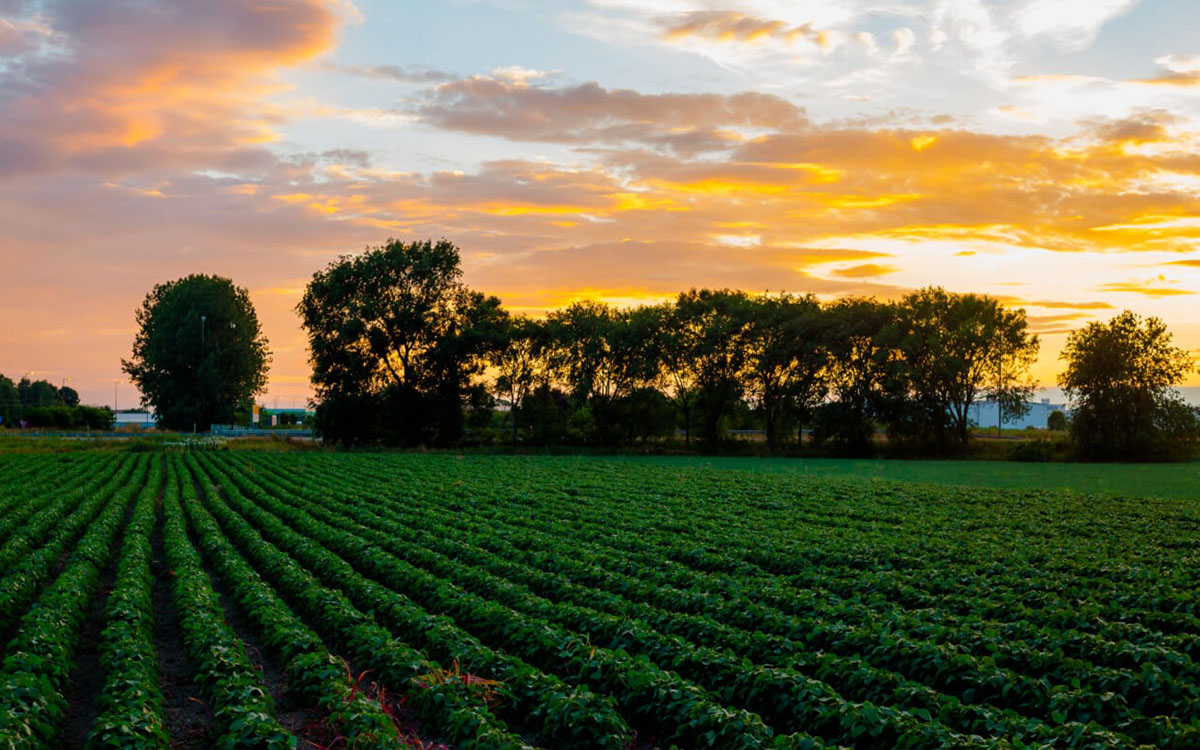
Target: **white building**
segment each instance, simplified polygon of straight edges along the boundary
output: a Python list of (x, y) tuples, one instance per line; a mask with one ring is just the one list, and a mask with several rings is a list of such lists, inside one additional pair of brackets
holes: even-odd
[[(1055, 411), (1067, 412), (1066, 406), (1062, 404), (1051, 404), (1049, 398), (1044, 398), (1039, 402), (1026, 402), (1029, 408), (1026, 414), (1020, 417), (1004, 414), (1002, 427), (1009, 429), (1024, 429), (1030, 427), (1046, 430), (1048, 417)], [(981, 400), (973, 403), (968, 410), (968, 419), (975, 425), (981, 428), (996, 427), (999, 415), (997, 402), (993, 400)]]
[(117, 412), (114, 414), (115, 420), (114, 428), (118, 429), (122, 428), (147, 429), (155, 428), (157, 418), (155, 414), (142, 411), (140, 412)]

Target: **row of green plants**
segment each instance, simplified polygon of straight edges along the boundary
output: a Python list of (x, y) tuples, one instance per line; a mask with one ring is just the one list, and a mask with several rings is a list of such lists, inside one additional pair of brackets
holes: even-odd
[(128, 460), (118, 463), (115, 474), (104, 473), (99, 485), (91, 483), (77, 492), (64, 492), (61, 500), (29, 521), (22, 530), (15, 533), (0, 551), (0, 570), (7, 571), (0, 581), (0, 635), (7, 634), (37, 596), (39, 590), (50, 581), (63, 554), (77, 547), (77, 539), (89, 532), (114, 495), (128, 492), (141, 486), (148, 461), (144, 459), (137, 461)]
[[(197, 535), (200, 549), (269, 648), (278, 658), (289, 679), (290, 689), (327, 716), (328, 725), (345, 746), (355, 748), (398, 748), (403, 746), (395, 724), (378, 702), (371, 700), (351, 678), (348, 666), (327, 649), (319, 635), (311, 629), (280, 599), (267, 581), (246, 562), (222, 533), (211, 515), (201, 507), (192, 483), (184, 482), (183, 507)], [(424, 691), (428, 708), (471, 706), (472, 699), (448, 684)], [(479, 732), (477, 727), (459, 726), (447, 719), (432, 728), (455, 730), (464, 739)], [(219, 494), (206, 473), (196, 471), (195, 476), (204, 494), (211, 498)], [(175, 467), (182, 474), (187, 471), (180, 457), (175, 456)], [(421, 662), (419, 654), (410, 651), (407, 662)], [(432, 673), (437, 665), (428, 665)], [(391, 658), (397, 657), (393, 648)]]
[(24, 528), (26, 522), (54, 503), (63, 499), (58, 487), (65, 486), (70, 487), (95, 477), (90, 467), (81, 472), (71, 470), (72, 466), (62, 473), (47, 470), (43, 462), (31, 462), (35, 465), (29, 472), (12, 471), (16, 463), (7, 464), (10, 471), (0, 478), (0, 485), (3, 489), (3, 496), (0, 500), (0, 545), (5, 544), (13, 533)]
[(208, 746), (296, 748), (212, 585), (219, 581), (334, 747), (406, 747), (433, 736), (467, 749), (622, 748), (631, 746), (857, 748), (1200, 746), (1197, 593), (1187, 574), (1200, 518), (1186, 505), (1025, 492), (1011, 493), (754, 474), (576, 459), (345, 454), (95, 454), (0, 463), (0, 624), (13, 639), (0, 669), (0, 737), (23, 749), (60, 745), (69, 677), (102, 571), (116, 569), (100, 642), (102, 686), (89, 748), (164, 747), (167, 740), (154, 646), (152, 538), (160, 527), (183, 644), (212, 721)]
[(150, 470), (152, 476), (137, 498), (120, 547), (113, 586), (104, 607), (104, 626), (101, 634), (100, 667), (103, 674), (103, 684), (97, 698), (98, 713), (89, 732), (86, 750), (167, 750), (169, 742), (154, 636), (152, 549), (151, 540), (157, 517), (157, 501), (165, 480), (160, 460), (155, 460)]
[(38, 545), (46, 534), (74, 511), (96, 488), (104, 485), (119, 469), (118, 464), (109, 463), (97, 465), (97, 471), (89, 472), (80, 483), (68, 484), (55, 480), (44, 485), (37, 481), (39, 493), (27, 503), (18, 504), (0, 520), (0, 535), (5, 543), (0, 548), (0, 569), (9, 569)]
[(946, 729), (944, 725), (884, 706), (851, 705), (826, 684), (789, 669), (750, 664), (730, 650), (699, 646), (657, 632), (638, 619), (615, 616), (562, 600), (550, 601), (492, 572), (498, 565), (483, 557), (466, 564), (425, 547), (415, 538), (404, 538), (405, 527), (399, 523), (383, 524), (378, 530), (345, 519), (356, 514), (354, 507), (338, 507), (335, 512), (305, 503), (301, 507), (324, 521), (369, 540), (382, 549), (440, 577), (520, 612), (587, 636), (593, 644), (643, 654), (657, 664), (711, 690), (732, 705), (744, 705), (782, 732), (814, 731), (835, 744), (854, 742), (860, 747), (966, 747), (966, 738)]
[[(505, 543), (498, 555), (485, 553), (482, 548), (499, 543), (494, 524), (474, 524), (464, 513), (456, 513), (453, 519), (455, 534), (432, 513), (413, 514), (415, 504), (408, 500), (406, 512), (389, 514), (387, 521), (377, 518), (378, 510), (388, 504), (377, 502), (371, 506), (345, 505), (346, 513), (383, 533), (393, 552), (404, 555), (411, 561), (453, 576), (456, 566), (422, 553), (423, 548), (437, 549), (454, 560), (478, 565), (558, 601), (564, 600), (612, 613), (606, 627), (619, 638), (627, 637), (626, 618), (638, 618), (663, 634), (699, 640), (702, 645), (720, 647), (763, 664), (787, 665), (787, 669), (809, 674), (814, 666), (812, 656), (797, 642), (752, 630), (745, 631), (718, 624), (715, 620), (634, 602), (637, 593), (629, 586), (602, 592), (572, 583), (561, 575), (515, 563), (527, 551)], [(982, 715), (961, 715), (958, 702), (943, 701), (933, 706), (917, 704), (915, 708), (928, 716), (929, 709), (947, 710), (964, 731), (976, 731), (982, 723), (993, 727), (1004, 718), (999, 711), (982, 711)], [(594, 554), (580, 553), (544, 539), (528, 546), (558, 551), (542, 553), (547, 560), (561, 562), (563, 566), (582, 566), (581, 560), (595, 559)], [(1012, 723), (1005, 734), (1019, 736), (1033, 724), (1032, 734), (1063, 737), (1077, 730), (1071, 725), (1056, 729), (1026, 720)], [(463, 569), (455, 580), (475, 579), (481, 590), (497, 590), (496, 580), (481, 580), (471, 569)], [(837, 655), (823, 655), (821, 680), (831, 673), (836, 677), (839, 667), (863, 668), (859, 665), (829, 664)], [(678, 603), (679, 590), (663, 587), (667, 607)], [(583, 628), (596, 636), (596, 618), (583, 614)], [(884, 708), (879, 736), (886, 736), (887, 712)], [(654, 633), (643, 636), (648, 640), (672, 645)], [(888, 694), (874, 691), (865, 701), (884, 699)], [(710, 601), (699, 611), (718, 614), (712, 607), (719, 603)], [(742, 604), (756, 606), (748, 600), (720, 610), (733, 611)], [(896, 683), (893, 675), (891, 680), (876, 678), (886, 684)], [(653, 646), (642, 646), (646, 653), (653, 653)], [(303, 488), (293, 487), (288, 490), (303, 494)], [(786, 714), (783, 721), (795, 720)]]
[[(665, 497), (652, 504), (628, 503), (616, 518), (604, 506), (590, 511), (568, 496), (553, 500), (554, 492), (545, 493), (540, 501), (563, 512), (562, 532), (597, 522), (599, 535), (618, 533), (634, 534), (643, 554), (648, 540), (655, 544), (647, 558), (657, 562), (670, 555), (688, 566), (735, 573), (739, 580), (752, 578), (759, 583), (790, 577), (801, 592), (820, 586), (822, 576), (836, 574), (843, 587), (857, 587), (858, 593), (837, 592), (844, 598), (889, 587), (921, 596), (920, 587), (936, 585), (936, 589), (920, 601), (902, 601), (904, 608), (935, 608), (953, 594), (944, 610), (964, 600), (990, 608), (993, 618), (1024, 601), (1048, 610), (1065, 599), (1070, 606), (1054, 616), (1065, 628), (1086, 629), (1097, 625), (1138, 632), (1133, 615), (1168, 627), (1166, 638), (1183, 650), (1195, 647), (1195, 635), (1177, 638), (1177, 631), (1195, 634), (1198, 623), (1188, 611), (1195, 596), (1186, 567), (1170, 564), (1174, 540), (1156, 550), (1153, 541), (1101, 538), (1090, 544), (1100, 555), (1093, 561), (1070, 552), (1088, 547), (1078, 541), (1085, 522), (1072, 522), (1023, 542), (1021, 555), (1037, 559), (991, 559), (987, 566), (975, 566), (970, 550), (994, 542), (1001, 558), (1014, 530), (1026, 524), (1026, 516), (1018, 511), (995, 533), (986, 533), (973, 518), (954, 545), (928, 543), (920, 535), (880, 534), (873, 528), (896, 514), (877, 503), (894, 489), (881, 487), (864, 496), (858, 482), (809, 482), (801, 495), (825, 504), (825, 520), (787, 505), (789, 517), (805, 523), (781, 544), (769, 518), (750, 526), (754, 519), (743, 516), (736, 534), (722, 531), (730, 507), (718, 498), (739, 495), (728, 482), (715, 488), (696, 487), (699, 502), (679, 503)], [(896, 497), (897, 506), (920, 506), (923, 523), (952, 524), (954, 518), (929, 518), (958, 503), (977, 506), (991, 498), (985, 520), (1002, 514), (1019, 498), (1009, 493), (939, 489), (935, 505), (919, 497)], [(650, 507), (671, 513), (673, 522), (657, 530), (651, 516), (643, 512), (627, 520), (623, 533), (614, 529), (624, 516)], [(686, 531), (688, 535), (718, 535), (723, 555), (719, 556), (678, 538)], [(828, 519), (838, 513), (839, 506), (856, 508), (865, 518), (843, 527)], [(1113, 570), (1153, 570), (1155, 579), (1112, 580)], [(1139, 559), (1135, 566), (1110, 564), (1114, 546)], [(1080, 587), (1097, 593), (1095, 600), (1082, 603), (1070, 600)], [(978, 588), (962, 586), (964, 572), (987, 578)], [(630, 483), (607, 489), (608, 493), (639, 492)], [(1108, 576), (1088, 575), (1089, 565), (1103, 566)], [(555, 475), (545, 480), (554, 486), (570, 480)], [(1141, 628), (1155, 638), (1165, 637), (1160, 630)], [(1073, 542), (1064, 548), (1060, 535), (1069, 535)], [(871, 546), (863, 545), (863, 533), (870, 533)], [(674, 521), (679, 517), (689, 518), (686, 528)], [(1128, 594), (1117, 606), (1107, 600)], [(1026, 510), (1036, 513), (1036, 497)], [(1066, 518), (1076, 518), (1074, 507)]]
[[(116, 541), (129, 507), (144, 485), (148, 461), (139, 461), (136, 480), (101, 498), (102, 509), (73, 548), (60, 573), (31, 607), (19, 606), (20, 620), (16, 634), (8, 644), (0, 671), (0, 736), (11, 750), (56, 749), (68, 707), (65, 695), (75, 662), (74, 657), (83, 625), (103, 571), (114, 554)], [(13, 610), (5, 608), (6, 617)]]
[[(838, 610), (838, 619), (859, 623), (886, 623), (890, 631), (905, 624), (927, 634), (921, 639), (941, 642), (966, 632), (955, 641), (964, 646), (974, 641), (980, 656), (1003, 660), (1006, 654), (1013, 662), (1069, 682), (1073, 671), (1090, 671), (1091, 665), (1065, 661), (1054, 653), (1058, 646), (1049, 642), (1042, 656), (1018, 643), (1010, 648), (994, 634), (982, 639), (978, 628), (964, 628), (961, 620), (939, 629), (928, 621), (938, 610), (930, 609), (917, 613), (878, 602), (874, 606)], [(1122, 683), (1101, 685), (1102, 692), (1111, 688), (1125, 693), (1136, 692), (1140, 681), (1146, 682), (1142, 697), (1170, 699), (1172, 678), (1185, 677), (1191, 689), (1174, 695), (1179, 706), (1195, 689), (1197, 670), (1185, 653), (1154, 645), (1145, 634), (1146, 643), (1138, 647), (1126, 640), (1116, 644), (1099, 638), (1083, 639), (1093, 646), (1090, 656), (1113, 652), (1134, 663), (1114, 665), (1138, 669), (1145, 673), (1109, 675)], [(789, 615), (811, 615), (822, 610), (822, 600), (831, 595), (813, 575), (814, 567), (810, 567), (801, 587), (780, 587), (778, 582), (757, 577), (755, 602), (738, 597), (724, 605), (730, 617), (741, 618), (750, 629), (765, 627), (760, 618), (744, 620), (764, 599), (786, 609)], [(617, 571), (633, 557), (649, 565), (661, 565), (663, 554), (695, 559), (695, 549), (686, 545), (677, 551), (678, 540), (668, 534), (657, 538), (653, 531), (629, 531), (629, 541), (618, 550), (607, 550), (606, 558), (601, 561), (608, 571)], [(689, 572), (690, 578), (678, 572), (688, 568), (677, 566), (669, 585), (691, 588), (734, 590), (747, 582), (744, 576), (723, 577), (718, 573)], [(565, 524), (544, 537), (544, 543), (567, 544), (579, 529), (591, 529), (587, 523)], [(512, 527), (522, 514), (512, 509), (503, 518), (489, 517), (485, 522), (493, 533), (482, 538), (495, 537), (498, 531)], [(620, 523), (621, 511), (606, 512), (602, 535), (611, 534)], [(702, 600), (695, 603), (695, 611), (706, 612), (722, 603)], [(976, 613), (971, 613), (972, 623), (994, 628), (998, 623), (981, 622)], [(587, 555), (605, 554), (604, 547), (590, 546)], [(854, 602), (863, 593), (859, 592), (837, 594)], [(456, 508), (455, 524), (462, 522), (463, 508)], [(855, 570), (848, 578), (852, 580), (870, 574)], [(1157, 633), (1157, 638), (1172, 644), (1175, 638)], [(635, 549), (651, 541), (651, 553)], [(737, 540), (722, 540), (723, 549), (731, 547)], [(558, 555), (556, 559), (571, 562), (573, 555)], [(405, 497), (406, 508), (420, 498)], [(1053, 632), (1042, 636), (1048, 642), (1058, 635)], [(586, 544), (591, 544), (597, 535), (590, 533)], [(787, 633), (789, 626), (785, 618), (782, 632)], [(1174, 644), (1185, 648), (1190, 642)], [(1154, 666), (1147, 673), (1147, 661)]]
[(487, 642), (515, 651), (539, 667), (614, 696), (632, 727), (658, 733), (653, 736), (661, 742), (704, 747), (758, 747), (775, 742), (778, 746), (817, 747), (823, 743), (804, 735), (776, 737), (758, 715), (723, 705), (716, 696), (643, 657), (635, 658), (623, 651), (601, 648), (588, 643), (569, 630), (541, 618), (528, 616), (444, 581), (385, 552), (357, 536), (320, 522), (287, 502), (261, 492), (253, 498), (260, 508), (242, 506), (252, 519), (265, 513), (283, 520), (307, 537), (316, 539), (364, 573), (396, 591), (401, 591), (428, 608), (447, 614)]
[[(974, 699), (980, 690), (995, 689), (997, 702), (1003, 707), (1013, 694), (1013, 686), (991, 685), (986, 675), (1007, 675), (1010, 682), (1024, 686), (1024, 694), (1041, 716), (1059, 732), (1074, 731), (1073, 721), (1100, 718), (1147, 741), (1170, 745), (1194, 740), (1196, 727), (1190, 706), (1195, 706), (1195, 669), (1188, 656), (1166, 647), (1157, 648), (1147, 639), (1140, 650), (1122, 652), (1119, 644), (1107, 642), (1111, 649), (1142, 665), (1132, 669), (1112, 668), (1063, 657), (1052, 650), (1051, 633), (1045, 634), (1047, 648), (1039, 649), (1011, 643), (995, 632), (974, 644), (988, 654), (963, 653), (962, 643), (940, 651), (929, 646), (956, 632), (938, 624), (923, 626), (918, 615), (913, 620), (863, 617), (876, 606), (887, 603), (859, 592), (848, 607), (825, 607), (826, 616), (848, 615), (871, 625), (867, 632), (848, 636), (826, 628), (826, 641), (814, 644), (836, 645), (848, 660), (862, 654), (871, 654), (870, 662), (892, 664), (905, 674), (913, 673), (936, 684), (946, 663), (958, 663), (969, 681), (958, 690)], [(435, 517), (432, 510), (423, 507), (419, 489), (445, 476), (448, 466), (431, 466), (428, 477), (397, 477), (395, 472), (382, 471), (388, 478), (388, 484), (364, 481), (372, 466), (387, 468), (387, 459), (375, 460), (363, 456), (361, 464), (325, 459), (324, 464), (341, 464), (355, 479), (341, 488), (342, 497), (353, 497), (353, 485), (360, 487), (361, 496), (371, 498), (370, 504), (357, 506), (375, 512), (386, 509), (388, 492), (396, 494), (396, 488), (419, 488), (415, 492), (400, 489), (402, 511), (398, 510), (395, 517), (409, 519), (412, 526), (424, 526)], [(603, 516), (603, 522), (585, 523), (573, 518), (555, 530), (555, 539), (568, 539), (573, 535), (595, 539), (620, 525), (624, 508), (640, 505), (627, 499), (617, 506), (601, 502), (597, 515)], [(730, 558), (709, 550), (694, 555), (685, 543), (672, 551), (698, 567), (745, 569), (746, 561), (735, 554)], [(455, 536), (463, 537), (464, 507), (444, 492), (431, 494), (435, 502), (446, 509), (446, 518), (460, 530)], [(628, 545), (641, 544), (644, 556), (653, 558), (659, 555), (658, 543), (671, 544), (671, 539), (657, 539), (644, 533), (629, 535)], [(491, 537), (503, 533), (504, 522), (519, 516), (522, 508), (509, 505), (487, 520), (493, 525)], [(795, 636), (795, 622), (803, 612), (775, 612), (776, 622), (790, 628), (783, 633)], [(676, 576), (683, 569), (705, 581), (720, 573), (696, 569), (678, 561), (671, 563)], [(1144, 716), (1123, 699), (1113, 699), (1113, 695), (1123, 690), (1130, 691), (1131, 701), (1151, 712), (1168, 712), (1166, 717)], [(535, 504), (540, 510), (543, 495), (557, 495), (563, 504), (586, 505), (569, 494), (544, 491)], [(567, 562), (584, 556), (565, 546), (556, 557)], [(481, 486), (469, 484), (464, 490), (478, 505)], [(638, 554), (627, 547), (609, 549), (614, 558)], [(784, 586), (777, 599), (801, 593), (800, 587)], [(315, 471), (311, 480), (319, 483), (324, 476), (336, 483), (336, 474)], [(758, 577), (742, 581), (743, 586), (752, 581), (754, 591), (767, 572), (758, 569)], [(737, 575), (726, 575), (726, 590), (738, 585)], [(494, 465), (485, 467), (491, 486), (495, 486)], [(898, 638), (891, 635), (898, 627), (900, 634), (910, 630), (913, 638)], [(1104, 639), (1092, 638), (1089, 647), (1099, 651)], [(819, 603), (800, 598), (799, 605), (803, 609)], [(725, 614), (734, 618), (740, 607), (726, 607)], [(445, 536), (435, 525), (428, 532), (433, 537)], [(747, 630), (756, 632), (759, 622), (746, 622)], [(995, 666), (1007, 660), (1016, 671)], [(973, 671), (981, 671), (985, 677), (970, 681)], [(737, 541), (721, 539), (722, 550)], [(1040, 670), (1041, 675), (1027, 676), (1024, 672)], [(686, 585), (686, 581), (671, 578), (673, 584)], [(1153, 631), (1144, 630), (1140, 633), (1148, 639)], [(969, 641), (976, 636), (963, 636), (959, 640)], [(288, 487), (286, 492), (296, 493), (296, 487)], [(804, 644), (804, 638), (795, 638), (795, 643)], [(821, 624), (810, 618), (808, 625)], [(1169, 641), (1170, 634), (1158, 634)], [(1150, 656), (1151, 663), (1139, 661)], [(1051, 661), (1038, 661), (1046, 655)], [(942, 684), (955, 684), (944, 679)]]
[(226, 623), (223, 608), (204, 570), (199, 555), (189, 540), (180, 502), (182, 484), (187, 481), (173, 464), (167, 464), (168, 479), (162, 499), (164, 556), (172, 579), (173, 602), (182, 635), (181, 639), (197, 685), (211, 714), (210, 747), (219, 750), (232, 750), (252, 747), (264, 750), (295, 750), (298, 741), (277, 721), (273, 699), (263, 685), (262, 676), (250, 661), (243, 643)]
[[(0, 460), (0, 488), (4, 489), (0, 497), (0, 544), (14, 525), (19, 527), (19, 521), (14, 524), (12, 513), (26, 518), (54, 499), (57, 487), (61, 485), (71, 486), (78, 480), (87, 478), (98, 466), (84, 459), (62, 462), (60, 458), (43, 454), (25, 457), (21, 460)], [(56, 465), (54, 470), (49, 469), (52, 463)]]
[[(730, 667), (724, 674), (713, 676), (722, 656), (699, 648), (681, 657), (677, 642), (643, 626), (638, 644), (629, 641), (636, 628), (631, 627), (629, 618), (638, 616), (652, 618), (654, 628), (673, 636), (696, 634), (680, 632), (688, 617), (644, 606), (638, 609), (621, 596), (587, 590), (540, 570), (524, 568), (511, 562), (521, 551), (511, 547), (503, 556), (488, 555), (461, 540), (485, 544), (496, 537), (495, 525), (483, 524), (475, 535), (467, 512), (456, 512), (452, 521), (454, 528), (438, 523), (436, 508), (424, 508), (422, 500), (406, 499), (405, 510), (382, 520), (377, 516), (389, 503), (377, 501), (371, 505), (339, 504), (339, 510), (375, 530), (357, 530), (394, 554), (494, 597), (508, 589), (511, 599), (522, 600), (542, 613), (552, 609), (568, 611), (566, 624), (596, 637), (600, 633), (611, 639), (606, 645), (618, 645), (649, 654), (657, 661), (694, 676), (700, 682), (726, 678), (725, 693), (737, 696), (740, 688), (751, 691), (744, 681), (756, 673), (731, 657), (735, 652), (766, 664), (780, 664), (781, 643), (787, 647), (789, 658), (799, 658), (801, 672), (812, 668), (810, 655), (796, 642), (775, 638), (771, 649), (754, 648), (766, 640), (761, 633), (740, 632), (741, 638), (709, 640), (704, 645), (725, 647), (724, 662)], [(867, 733), (886, 747), (910, 737), (923, 746), (935, 746), (943, 742), (936, 729), (905, 725), (906, 713), (870, 707), (861, 715), (849, 716), (840, 697), (820, 685), (807, 684), (828, 700), (821, 717), (804, 717), (818, 726), (835, 718), (848, 724), (842, 737), (824, 726), (826, 734), (839, 741)], [(517, 592), (496, 576), (479, 574), (481, 567), (563, 600), (614, 612), (607, 619), (580, 607), (554, 607)], [(771, 687), (772, 696), (786, 696), (788, 680), (799, 676), (790, 667), (757, 677), (756, 687)], [(805, 716), (798, 703), (762, 709), (765, 715), (783, 724)], [(546, 555), (569, 564), (589, 556), (553, 546), (553, 540), (544, 545), (559, 552)], [(1078, 727), (1070, 725), (1055, 729), (1032, 721), (1043, 736), (1070, 736)], [(1001, 713), (991, 710), (966, 727), (974, 731), (980, 722), (994, 726)], [(293, 499), (306, 493), (306, 487), (293, 483), (285, 489)], [(306, 509), (335, 523), (334, 517), (319, 507), (305, 505)], [(337, 475), (322, 473), (322, 477), (337, 485)], [(1007, 734), (1020, 736), (1019, 726), (1009, 726)], [(927, 722), (929, 706), (917, 705)], [(876, 724), (868, 727), (860, 716), (870, 717)], [(1104, 735), (1091, 726), (1088, 735)], [(445, 555), (428, 552), (428, 548), (440, 549)], [(456, 561), (468, 562), (477, 567), (469, 567)], [(939, 711), (947, 705), (933, 705)]]
[[(259, 566), (299, 601), (308, 600), (313, 616), (324, 619), (332, 630), (341, 633), (350, 651), (367, 663), (398, 650), (395, 646), (385, 649), (374, 648), (393, 639), (387, 631), (361, 622), (366, 619), (344, 597), (374, 612), (382, 623), (431, 654), (459, 668), (449, 672), (433, 663), (416, 665), (420, 674), (410, 675), (392, 666), (387, 673), (393, 685), (403, 685), (415, 679), (425, 684), (415, 686), (422, 691), (445, 684), (447, 689), (460, 682), (470, 686), (469, 674), (485, 675), (484, 681), (498, 683), (500, 703), (497, 708), (543, 738), (551, 746), (569, 748), (621, 748), (628, 742), (629, 730), (609, 703), (585, 689), (576, 689), (512, 656), (492, 650), (454, 625), (448, 618), (431, 615), (402, 594), (390, 590), (362, 576), (352, 566), (316, 542), (291, 531), (285, 524), (265, 513), (255, 514), (256, 529), (222, 503), (210, 503), (210, 509)], [(252, 508), (241, 493), (261, 491), (235, 477), (224, 488), (230, 505), (245, 513)], [(319, 581), (287, 556), (291, 555), (317, 574)], [(375, 639), (359, 643), (354, 637), (369, 632)], [(338, 588), (327, 589), (320, 580)], [(258, 529), (271, 538), (266, 542)], [(442, 675), (433, 680), (427, 675)]]

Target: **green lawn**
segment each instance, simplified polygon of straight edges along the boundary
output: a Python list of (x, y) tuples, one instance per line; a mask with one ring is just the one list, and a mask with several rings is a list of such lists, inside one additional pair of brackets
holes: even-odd
[(610, 459), (778, 473), (818, 476), (875, 478), (887, 480), (1000, 488), (1057, 490), (1196, 500), (1200, 498), (1200, 462), (1147, 464), (1026, 463), (1005, 461), (974, 461), (827, 459), (749, 458), (687, 456), (674, 457), (615, 457)]

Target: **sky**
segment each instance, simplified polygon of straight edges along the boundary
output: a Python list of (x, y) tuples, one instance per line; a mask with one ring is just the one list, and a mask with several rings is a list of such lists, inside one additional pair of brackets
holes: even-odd
[(1200, 5), (1176, 0), (474, 0), (0, 0), (0, 373), (70, 383), (88, 403), (133, 406), (138, 396), (119, 368), (135, 337), (134, 312), (153, 285), (193, 273), (220, 274), (249, 290), (273, 353), (266, 405), (299, 406), (310, 396), (305, 339), (294, 308), (310, 276), (340, 256), (387, 241), (448, 238), (461, 248), (466, 282), (531, 315), (587, 298), (623, 305), (664, 300), (694, 286), (893, 299), (922, 286), (989, 294), (1026, 311), (1043, 348), (1032, 375), (1053, 385), (1067, 332), (1125, 309), (1166, 320), (1178, 345), (1200, 351)]

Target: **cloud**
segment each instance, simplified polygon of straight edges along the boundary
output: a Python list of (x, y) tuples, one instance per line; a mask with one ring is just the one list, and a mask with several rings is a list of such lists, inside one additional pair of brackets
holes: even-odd
[[(978, 117), (940, 117), (918, 103), (849, 104), (825, 121), (811, 120), (797, 102), (820, 100), (825, 91), (876, 97), (887, 84), (760, 86), (761, 80), (730, 77), (682, 82), (673, 94), (564, 80), (564, 74), (513, 66), (469, 79), (419, 67), (322, 63), (348, 17), (343, 5), (317, 0), (236, 0), (71, 4), (44, 2), (46, 31), (0, 67), (0, 211), (6, 269), (1, 297), (0, 370), (18, 357), (43, 369), (66, 369), (75, 358), (113, 371), (130, 342), (133, 309), (153, 284), (194, 271), (226, 274), (252, 290), (277, 356), (273, 382), (303, 382), (304, 348), (291, 305), (311, 272), (339, 255), (388, 238), (449, 237), (461, 247), (468, 282), (518, 308), (544, 309), (592, 294), (620, 304), (664, 298), (694, 286), (890, 297), (932, 282), (959, 290), (1012, 291), (1004, 283), (1023, 278), (1021, 304), (1047, 312), (1036, 322), (1050, 332), (1136, 292), (1146, 305), (1187, 304), (1187, 291), (1167, 279), (1127, 280), (1130, 253), (1192, 251), (1200, 242), (1200, 133), (1168, 89), (1077, 76), (1040, 92), (1138, 90), (1118, 107), (1080, 106), (1062, 129), (985, 131)], [(899, 12), (873, 24), (877, 56), (866, 61), (863, 44), (848, 43), (818, 56), (831, 64), (885, 66), (920, 49), (922, 58), (890, 69), (923, 66), (934, 22), (947, 60), (1004, 70), (1014, 43), (995, 5), (964, 0), (922, 19)], [(707, 16), (675, 45), (807, 56), (821, 40), (785, 32), (810, 26), (853, 39), (866, 4), (794, 4), (746, 3), (727, 43), (709, 37), (729, 15)], [(403, 101), (287, 97), (279, 73), (314, 68), (412, 86)], [(425, 126), (409, 130), (454, 150), (444, 161), (396, 158), (395, 151), (423, 152), (426, 142), (379, 148), (389, 133), (360, 129), (413, 119)], [(296, 143), (309, 127), (288, 129), (293, 117), (335, 118), (318, 143)], [(644, 4), (658, 45), (671, 9), (697, 7), (653, 0)], [(65, 335), (43, 346), (20, 343), (23, 330), (65, 330)], [(1197, 66), (1179, 56), (1160, 60), (1165, 74), (1188, 75)], [(87, 301), (49, 316), (45, 300), (64, 297)], [(757, 31), (752, 20), (776, 17), (781, 25)], [(934, 89), (942, 79), (921, 77), (916, 87)], [(782, 77), (810, 60), (781, 63)], [(1014, 96), (1050, 83), (1013, 85)]]
[(1187, 260), (1171, 261), (1166, 265), (1172, 265), (1196, 268), (1200, 268), (1200, 259), (1189, 259)]
[(1091, 319), (1092, 316), (1086, 313), (1070, 313), (1066, 314), (1039, 316), (1030, 314), (1026, 319), (1030, 332), (1041, 336), (1068, 333), (1075, 329), (1069, 324)]
[(1095, 37), (1102, 26), (1133, 8), (1140, 0), (1028, 0), (1014, 10), (1017, 28), (1027, 37), (1049, 37), (1069, 49), (1079, 49), (1088, 45)]
[(393, 65), (366, 65), (340, 64), (329, 61), (320, 61), (316, 66), (321, 69), (371, 79), (384, 80), (407, 84), (422, 84), (439, 83), (456, 79), (454, 74), (439, 70), (421, 67), (405, 67)]
[(1111, 143), (1140, 144), (1170, 141), (1172, 137), (1169, 126), (1182, 122), (1182, 118), (1164, 109), (1144, 109), (1135, 112), (1124, 118), (1104, 120), (1085, 121), (1085, 125), (1091, 124), (1098, 139)]
[(1022, 302), (1026, 305), (1048, 309), (1102, 310), (1113, 309), (1113, 305), (1107, 302), (1100, 301), (1078, 302), (1044, 300), (1032, 300)]
[(682, 135), (703, 136), (710, 145), (725, 145), (731, 140), (718, 137), (719, 129), (734, 127), (777, 129), (796, 129), (808, 122), (801, 108), (778, 96), (754, 92), (734, 94), (646, 94), (627, 89), (608, 89), (594, 82), (560, 87), (530, 85), (528, 81), (477, 76), (441, 84), (412, 110), (423, 122), (438, 128), (521, 141), (542, 141), (566, 143), (613, 143), (650, 140), (671, 145), (671, 139)]
[(1165, 70), (1158, 75), (1147, 79), (1140, 79), (1136, 82), (1146, 84), (1164, 86), (1191, 87), (1200, 85), (1200, 55), (1185, 55), (1169, 54), (1155, 59), (1156, 63)]
[(346, 17), (346, 6), (329, 0), (214, 0), (148, 4), (134, 0), (82, 4), (68, 0), (53, 0), (40, 6), (45, 25), (55, 37), (56, 54), (43, 54), (31, 49), (0, 70), (0, 155), (0, 175), (64, 169), (110, 172), (189, 165), (226, 169), (247, 167), (264, 161), (260, 144), (271, 140), (281, 113), (263, 102), (265, 94), (278, 88), (273, 72), (312, 58), (333, 46), (339, 26)]
[(1131, 293), (1151, 297), (1164, 297), (1190, 295), (1197, 293), (1169, 285), (1177, 282), (1167, 280), (1164, 276), (1160, 275), (1152, 279), (1107, 283), (1096, 288), (1101, 291), (1105, 291)]
[(831, 270), (831, 274), (844, 278), (868, 278), (886, 275), (894, 273), (898, 270), (895, 266), (869, 263), (843, 268)]
[(753, 43), (770, 37), (789, 44), (797, 40), (803, 40), (822, 46), (828, 46), (828, 33), (816, 30), (811, 22), (791, 27), (782, 20), (758, 18), (733, 11), (692, 11), (659, 18), (663, 39), (672, 42), (694, 37), (723, 42)]
[(0, 58), (18, 56), (34, 50), (54, 36), (52, 30), (36, 20), (13, 20), (0, 17)]

